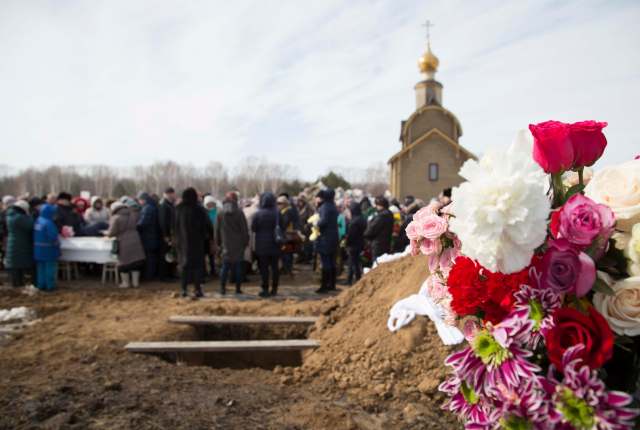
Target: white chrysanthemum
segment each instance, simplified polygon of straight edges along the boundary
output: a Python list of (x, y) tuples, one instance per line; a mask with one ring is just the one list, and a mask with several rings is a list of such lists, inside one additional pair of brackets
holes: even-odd
[(450, 222), (450, 230), (456, 233), (462, 242), (462, 253), (474, 259), (490, 270), (511, 273), (521, 270), (529, 264), (535, 249), (545, 241), (550, 204), (546, 192), (548, 185), (544, 171), (532, 158), (532, 136), (527, 130), (521, 130), (508, 150), (492, 150), (478, 161), (470, 160), (466, 161), (460, 171), (460, 175), (468, 181), (453, 189), (452, 196), (452, 211), (455, 216)]

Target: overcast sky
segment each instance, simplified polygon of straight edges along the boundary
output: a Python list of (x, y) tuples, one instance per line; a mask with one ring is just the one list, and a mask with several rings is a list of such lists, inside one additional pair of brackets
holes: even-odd
[(413, 85), (421, 79), (416, 63), (425, 46), (424, 20), (433, 20), (432, 46), (442, 65), (436, 77), (444, 86), (443, 105), (457, 115), (463, 127), (462, 145), (479, 154), (489, 146), (509, 143), (517, 130), (548, 118), (569, 121), (588, 119), (608, 121), (609, 148), (601, 165), (625, 161), (640, 152), (640, 2), (628, 1), (404, 1), (263, 0), (259, 1), (123, 1), (1, 0), (0, 5), (0, 162), (18, 167), (49, 164), (108, 164), (123, 166), (169, 160), (203, 165), (211, 159), (232, 165), (240, 158), (253, 155), (298, 166), (303, 177), (311, 179), (331, 166), (364, 167), (390, 158), (399, 148), (399, 123), (415, 109)]

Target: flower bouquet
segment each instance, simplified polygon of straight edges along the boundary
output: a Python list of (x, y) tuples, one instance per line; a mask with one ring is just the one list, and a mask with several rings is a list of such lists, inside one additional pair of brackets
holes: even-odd
[[(541, 429), (612, 430), (633, 428), (638, 415), (640, 356), (640, 159), (595, 172), (586, 185), (583, 171), (599, 159), (608, 143), (602, 131), (606, 123), (588, 121), (570, 124), (550, 120), (520, 132), (507, 151), (490, 151), (478, 161), (468, 160), (459, 172), (467, 181), (452, 191), (452, 203), (444, 208), (435, 203), (417, 212), (407, 229), (413, 253), (427, 254), (430, 274), (421, 291), (439, 306), (441, 319), (460, 330), (467, 344), (448, 357), (445, 364), (451, 368), (451, 375), (439, 388), (449, 396), (444, 408), (459, 416), (467, 429)], [(566, 180), (568, 175), (578, 176), (574, 184)]]

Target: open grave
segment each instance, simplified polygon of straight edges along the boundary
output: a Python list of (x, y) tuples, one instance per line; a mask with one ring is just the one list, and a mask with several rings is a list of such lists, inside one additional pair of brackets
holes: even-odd
[(245, 368), (256, 367), (272, 369), (278, 366), (293, 367), (302, 365), (304, 352), (320, 347), (319, 341), (307, 339), (309, 328), (316, 323), (317, 317), (307, 317), (273, 316), (269, 317), (253, 316), (171, 316), (167, 322), (190, 326), (194, 333), (195, 340), (142, 342), (130, 342), (124, 347), (128, 352), (154, 354), (167, 361), (178, 364), (207, 366), (219, 368)]

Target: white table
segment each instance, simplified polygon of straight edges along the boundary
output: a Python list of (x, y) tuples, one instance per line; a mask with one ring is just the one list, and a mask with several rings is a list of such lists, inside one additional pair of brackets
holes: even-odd
[(60, 238), (61, 255), (59, 261), (68, 262), (81, 262), (101, 264), (110, 263), (117, 263), (117, 256), (111, 253), (113, 240), (112, 238), (90, 237), (78, 237), (64, 238)]

